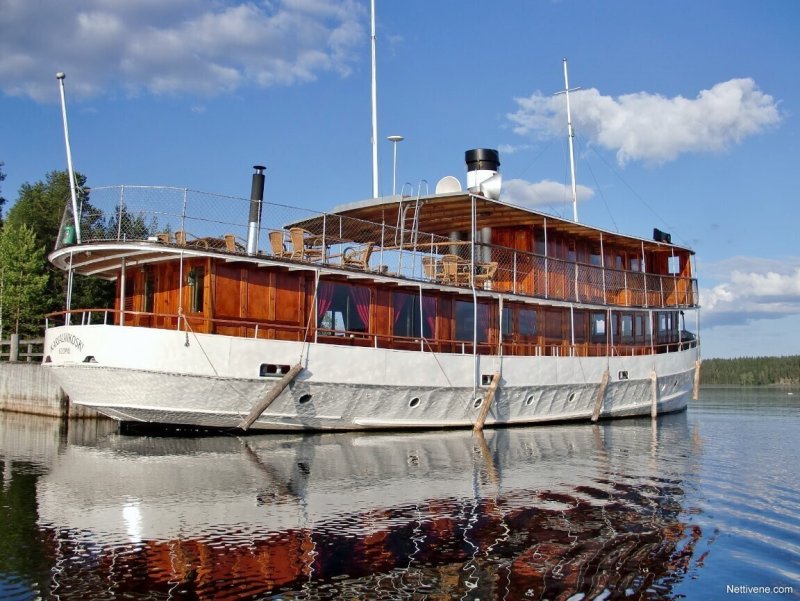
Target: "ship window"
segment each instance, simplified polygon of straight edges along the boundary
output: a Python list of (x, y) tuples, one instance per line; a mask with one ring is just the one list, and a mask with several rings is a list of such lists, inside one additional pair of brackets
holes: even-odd
[(623, 314), (621, 317), (621, 334), (624, 339), (633, 337), (633, 316), (628, 314)]
[(518, 313), (519, 334), (522, 336), (526, 336), (531, 337), (536, 335), (537, 318), (536, 310), (528, 308), (521, 308)]
[(680, 268), (680, 256), (669, 256), (668, 259), (668, 274), (675, 275), (680, 274), (681, 269)]
[(133, 306), (135, 291), (135, 283), (134, 278), (132, 273), (127, 276), (125, 283), (124, 300), (124, 307), (123, 307), (125, 311), (133, 311), (135, 306)]
[(188, 281), (190, 292), (190, 312), (202, 312), (204, 309), (204, 267), (195, 267), (190, 270), (188, 277)]
[[(456, 323), (455, 334), (455, 339), (461, 341), (473, 341), (473, 330), (475, 313), (472, 302), (464, 301), (455, 301), (455, 319)], [(479, 343), (488, 341), (489, 307), (484, 304), (478, 304), (477, 309), (477, 342)]]
[(544, 228), (535, 227), (533, 231), (535, 243), (534, 246), (534, 250), (535, 254), (540, 255), (546, 255), (545, 238)]
[(528, 406), (529, 406), (534, 402), (535, 398), (536, 397), (532, 394), (528, 395), (525, 401), (525, 405)]
[(591, 314), (591, 332), (593, 340), (597, 341), (598, 339), (604, 342), (606, 335), (606, 314), (597, 312)]
[(626, 370), (622, 370), (624, 371), (619, 371), (618, 375), (618, 379), (621, 380), (628, 380), (629, 378), (628, 371)]
[(644, 334), (644, 317), (640, 314), (635, 315), (635, 337), (640, 340)]
[(311, 401), (312, 397), (313, 396), (309, 393), (305, 393), (298, 399), (298, 403), (301, 404), (305, 404)]
[(437, 298), (423, 295), (422, 300), (422, 321), (420, 317), (420, 295), (403, 292), (393, 292), (394, 321), (394, 336), (420, 337), (420, 327), (422, 327), (422, 335), (426, 338), (433, 338), (435, 333), (435, 322), (437, 306)]
[(368, 328), (370, 309), (370, 291), (368, 287), (339, 283), (320, 282), (318, 292), (318, 305), (319, 327), (325, 330), (330, 330), (337, 335), (342, 335), (346, 332), (367, 332)]
[(513, 332), (512, 313), (510, 307), (504, 307), (502, 311), (502, 332), (504, 336), (510, 336)]
[(144, 273), (144, 304), (143, 311), (148, 313), (153, 312), (154, 304), (155, 282), (155, 275), (151, 267), (146, 267)]
[(474, 400), (473, 407), (476, 408), (480, 407), (483, 402), (483, 399), (480, 397), (478, 397)]
[(631, 257), (630, 260), (630, 271), (637, 272), (638, 272), (642, 271), (641, 266), (641, 262), (639, 258), (640, 257)]
[(599, 247), (592, 247), (590, 251), (590, 264), (596, 266), (602, 266), (602, 261)]
[(410, 408), (414, 408), (418, 406), (420, 402), (420, 398), (419, 397), (415, 397), (410, 400), (409, 405)]

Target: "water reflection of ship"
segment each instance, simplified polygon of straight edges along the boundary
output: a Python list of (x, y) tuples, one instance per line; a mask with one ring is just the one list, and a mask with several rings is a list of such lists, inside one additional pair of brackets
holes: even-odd
[[(565, 598), (580, 591), (590, 598), (603, 593), (638, 595), (653, 589), (664, 595), (688, 567), (699, 531), (682, 521), (682, 475), (689, 468), (690, 444), (685, 413), (660, 420), (657, 433), (648, 419), (608, 425), (495, 430), (482, 439), (465, 432), (369, 435), (262, 436), (243, 438), (148, 439), (111, 436), (91, 445), (69, 445), (37, 487), (40, 525), (52, 535), (62, 591), (66, 579), (85, 596), (103, 592), (84, 588), (113, 585), (116, 592), (144, 589), (209, 598), (257, 598), (269, 594), (312, 594), (317, 598), (518, 598), (525, 594), (538, 598)], [(96, 555), (95, 578), (83, 578), (64, 557)]]

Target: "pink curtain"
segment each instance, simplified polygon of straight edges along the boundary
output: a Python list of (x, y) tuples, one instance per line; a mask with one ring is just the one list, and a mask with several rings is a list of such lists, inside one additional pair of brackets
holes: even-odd
[(436, 300), (437, 298), (422, 296), (422, 308), (425, 321), (430, 329), (431, 337), (435, 337)]
[(368, 288), (361, 286), (351, 286), (352, 297), (355, 304), (356, 310), (364, 325), (366, 331), (369, 331), (370, 296), (370, 291)]
[(332, 304), (334, 292), (334, 285), (327, 282), (319, 282), (317, 291), (318, 311), (318, 328), (325, 314), (330, 308)]
[(401, 315), (408, 303), (409, 295), (402, 293), (397, 292), (393, 294), (394, 322), (395, 328), (399, 321)]

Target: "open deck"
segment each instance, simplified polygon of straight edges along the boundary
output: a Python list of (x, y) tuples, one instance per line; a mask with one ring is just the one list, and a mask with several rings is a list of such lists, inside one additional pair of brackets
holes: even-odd
[[(397, 197), (370, 209), (368, 220), (341, 213), (322, 213), (264, 201), (255, 254), (247, 254), (249, 199), (209, 194), (180, 188), (120, 186), (87, 190), (82, 197), (80, 246), (75, 236), (69, 206), (65, 213), (59, 239), (50, 260), (66, 270), (70, 261), (77, 273), (115, 279), (124, 258), (128, 266), (176, 258), (182, 253), (215, 251), (229, 256), (231, 260), (276, 261), (300, 267), (327, 267), (383, 277), (395, 277), (433, 285), (472, 288), (558, 301), (622, 307), (667, 308), (694, 308), (697, 304), (697, 280), (688, 276), (690, 251), (676, 246), (606, 233), (598, 230), (463, 193), (425, 198), (431, 204), (423, 215), (419, 199)], [(446, 201), (452, 216), (459, 203), (475, 215), (476, 229), (495, 226), (491, 243), (479, 235), (467, 240), (424, 231), (426, 222), (438, 230), (455, 226), (440, 219)], [(520, 249), (519, 236), (511, 236), (509, 246), (493, 242), (505, 238), (514, 212), (518, 213), (516, 228), (544, 232), (544, 244), (530, 244), (530, 250)], [(598, 250), (576, 251), (575, 241), (599, 242)], [(676, 270), (669, 267), (676, 258), (684, 265)], [(475, 212), (475, 198), (482, 203), (480, 214)], [(410, 217), (403, 207), (415, 207)], [(665, 273), (652, 272), (651, 265)], [(132, 251), (130, 243), (139, 242)]]

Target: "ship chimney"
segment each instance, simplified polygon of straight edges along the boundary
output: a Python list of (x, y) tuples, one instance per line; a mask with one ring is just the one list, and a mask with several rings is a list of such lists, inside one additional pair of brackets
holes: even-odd
[(260, 224), (265, 181), (264, 171), (266, 166), (256, 165), (254, 167), (255, 172), (252, 176), (249, 217), (249, 222), (247, 244), (247, 254), (252, 255), (257, 255)]
[(467, 167), (467, 187), (469, 191), (495, 200), (499, 199), (502, 180), (499, 170), (500, 161), (498, 150), (480, 148), (466, 151), (465, 156)]

